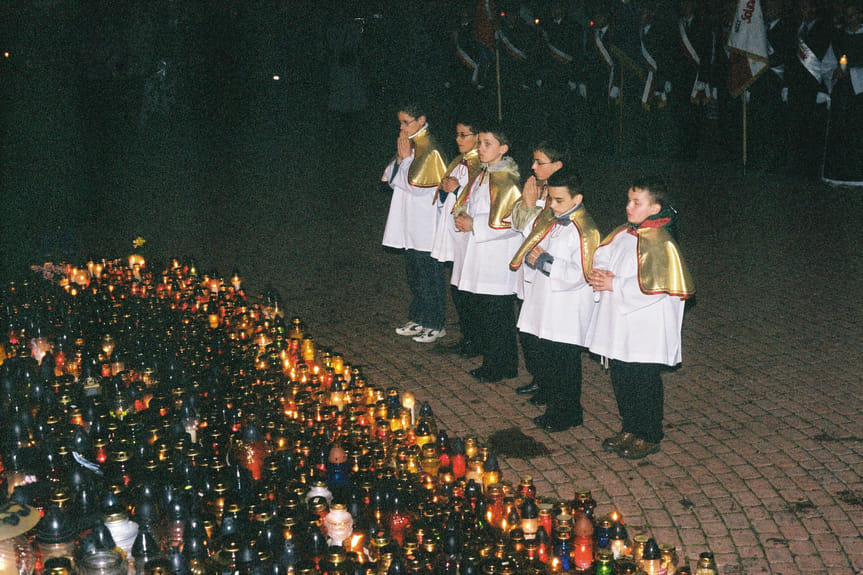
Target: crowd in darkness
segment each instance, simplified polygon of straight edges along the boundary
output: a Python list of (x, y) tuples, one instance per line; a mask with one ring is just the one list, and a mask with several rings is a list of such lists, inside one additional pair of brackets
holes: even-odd
[[(384, 8), (383, 20), (399, 13), (404, 25), (375, 32), (375, 16), (366, 13), (363, 45), (373, 86), (382, 91), (413, 89), (413, 96), (436, 102), (444, 109), (472, 108), (486, 115), (498, 114), (498, 84), (502, 117), (519, 133), (559, 133), (575, 145), (602, 153), (743, 161), (744, 111), (746, 115), (746, 162), (749, 167), (848, 184), (863, 185), (863, 29), (860, 0), (761, 0), (768, 44), (769, 66), (745, 94), (735, 95), (729, 91), (729, 53), (726, 44), (737, 6), (736, 0), (557, 0), (549, 2), (488, 1), (464, 0), (459, 4), (427, 2)], [(395, 46), (395, 57), (387, 59), (382, 52)], [(393, 64), (399, 68), (398, 83), (393, 84)]]

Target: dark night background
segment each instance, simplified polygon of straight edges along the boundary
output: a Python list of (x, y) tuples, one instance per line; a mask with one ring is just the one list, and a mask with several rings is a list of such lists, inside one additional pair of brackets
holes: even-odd
[[(156, 257), (194, 256), (211, 265), (246, 266), (261, 253), (290, 252), (309, 211), (337, 207), (330, 183), (342, 188), (366, 178), (357, 166), (336, 159), (361, 148), (374, 123), (384, 120), (380, 100), (348, 125), (326, 116), (326, 67), (324, 34), (328, 24), (346, 12), (345, 4), (300, 1), (146, 2), (6, 2), (0, 13), (0, 49), (8, 53), (0, 65), (0, 171), (3, 210), (0, 277), (18, 277), (28, 265), (49, 259), (123, 256), (136, 236), (143, 234)], [(377, 173), (389, 152), (362, 164)], [(370, 3), (349, 9), (360, 15), (380, 11)], [(375, 42), (378, 48), (398, 50), (398, 45)], [(167, 63), (163, 78), (158, 75), (160, 60)], [(371, 27), (366, 36), (382, 32)]]

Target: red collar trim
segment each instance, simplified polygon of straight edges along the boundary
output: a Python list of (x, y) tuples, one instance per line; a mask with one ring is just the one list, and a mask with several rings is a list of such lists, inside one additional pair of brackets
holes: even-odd
[(637, 226), (633, 227), (634, 226), (630, 225), (628, 230), (630, 234), (637, 235), (637, 229), (661, 228), (668, 224), (673, 218), (667, 217), (665, 218), (661, 218), (646, 220)]

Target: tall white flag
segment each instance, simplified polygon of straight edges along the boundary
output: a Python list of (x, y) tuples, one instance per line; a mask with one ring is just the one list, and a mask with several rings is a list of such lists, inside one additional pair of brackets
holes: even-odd
[(727, 48), (731, 54), (729, 72), (729, 89), (732, 96), (738, 96), (750, 87), (760, 75), (768, 69), (768, 45), (766, 32), (760, 0), (739, 0), (733, 23), (728, 37)]

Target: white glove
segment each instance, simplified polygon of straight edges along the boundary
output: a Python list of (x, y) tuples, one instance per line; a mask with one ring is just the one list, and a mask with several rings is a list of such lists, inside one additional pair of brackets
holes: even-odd
[(536, 79), (535, 84), (537, 87), (541, 87), (542, 85), (542, 80), (540, 79)]
[(609, 97), (612, 99), (616, 99), (620, 97), (620, 91), (619, 87), (616, 86), (612, 86), (609, 91)]
[(578, 93), (581, 98), (586, 99), (587, 99), (587, 89), (585, 84), (581, 82), (578, 86)]
[(571, 92), (572, 91), (576, 91), (578, 87), (577, 83), (575, 81), (571, 80), (569, 81), (568, 82), (568, 86)]
[(825, 104), (828, 111), (831, 107), (831, 98), (829, 94), (822, 92), (818, 92), (816, 95), (816, 105)]
[(664, 86), (664, 91), (667, 95), (668, 94), (670, 93), (672, 89), (672, 85), (670, 81), (665, 81)]
[(782, 102), (787, 103), (788, 101), (788, 97), (789, 91), (788, 87), (783, 87), (781, 90), (781, 98)]

